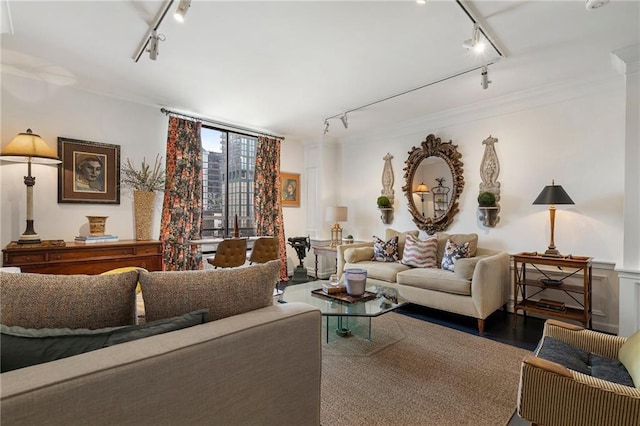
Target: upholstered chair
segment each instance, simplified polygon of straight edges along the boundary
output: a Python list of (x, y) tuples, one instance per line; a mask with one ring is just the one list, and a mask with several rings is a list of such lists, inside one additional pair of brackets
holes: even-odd
[(269, 261), (279, 259), (279, 240), (275, 237), (259, 237), (254, 243), (250, 255), (248, 259), (251, 264), (256, 263), (265, 263)]
[(226, 239), (219, 243), (214, 257), (207, 258), (207, 262), (216, 268), (220, 267), (222, 268), (237, 267), (241, 266), (246, 262), (247, 240), (246, 238), (233, 238), (229, 239)]
[(597, 332), (555, 320), (546, 320), (542, 338), (534, 355), (529, 355), (522, 361), (518, 400), (518, 415), (536, 425), (552, 426), (623, 425), (640, 426), (640, 331), (628, 338)]

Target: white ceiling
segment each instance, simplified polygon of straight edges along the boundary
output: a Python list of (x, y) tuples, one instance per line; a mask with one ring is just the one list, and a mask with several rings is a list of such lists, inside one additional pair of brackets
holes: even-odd
[[(232, 1), (226, 2), (194, 0), (183, 25), (167, 15), (159, 29), (167, 38), (160, 45), (158, 60), (152, 61), (145, 53), (136, 64), (133, 58), (155, 17), (163, 7), (164, 1), (26, 1), (8, 0), (15, 34), (2, 34), (2, 72), (21, 75), (172, 109), (261, 130), (305, 142), (321, 139), (324, 119), (473, 68), (499, 57), (491, 48), (485, 57), (476, 57), (461, 47), (463, 41), (471, 36), (472, 23), (455, 1), (429, 0), (425, 6), (412, 1)], [(506, 57), (489, 67), (490, 88), (482, 90), (479, 70), (349, 113), (349, 128), (345, 130), (338, 119), (331, 119), (329, 137), (340, 138), (383, 126), (529, 89), (572, 80), (611, 75), (610, 51), (640, 43), (640, 2), (615, 0), (599, 10), (587, 11), (583, 0), (567, 1), (473, 1), (464, 3)]]

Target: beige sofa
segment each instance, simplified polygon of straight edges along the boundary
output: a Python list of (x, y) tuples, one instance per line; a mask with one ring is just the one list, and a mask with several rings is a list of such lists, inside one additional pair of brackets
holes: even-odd
[[(510, 290), (509, 254), (503, 251), (493, 250), (477, 247), (477, 234), (454, 234), (438, 233), (437, 265), (440, 265), (446, 242), (448, 238), (459, 244), (469, 240), (476, 256), (456, 261), (454, 272), (436, 268), (419, 268), (407, 266), (399, 262), (381, 262), (372, 260), (373, 242), (339, 245), (337, 251), (337, 266), (339, 274), (343, 274), (345, 269), (360, 268), (367, 270), (367, 283), (384, 285), (398, 289), (399, 293), (409, 302), (433, 308), (476, 318), (480, 335), (484, 333), (484, 320), (499, 308), (505, 306), (509, 298)], [(406, 233), (400, 233), (387, 228), (385, 237), (387, 241), (395, 235), (399, 236), (399, 257), (402, 258)], [(415, 237), (419, 231), (411, 231)]]
[[(245, 290), (240, 289), (245, 282), (261, 281), (268, 288), (278, 276), (279, 261), (232, 270), (148, 273), (140, 278), (142, 291), (155, 298), (155, 305), (147, 308), (159, 315), (178, 306), (190, 310), (195, 307), (210, 309), (214, 319), (228, 311), (230, 303), (242, 312), (180, 330), (132, 341), (53, 361), (1, 373), (0, 423), (10, 425), (48, 424), (53, 425), (92, 425), (249, 424), (318, 425), (320, 421), (321, 335), (321, 316), (318, 310), (301, 303), (273, 304), (272, 289), (268, 297), (248, 298), (266, 306), (256, 307), (235, 303)], [(50, 300), (54, 291), (59, 293), (57, 303), (50, 303), (19, 289), (11, 301), (11, 293), (32, 274), (10, 274), (24, 276), (18, 280), (0, 272), (2, 312), (2, 322), (15, 325), (15, 320), (29, 322), (28, 316), (18, 310), (18, 298), (31, 297), (32, 302), (47, 305), (41, 310), (32, 304), (22, 304), (47, 327), (64, 326), (42, 311), (59, 309), (59, 316), (69, 321), (91, 317), (90, 321), (127, 322), (135, 321), (135, 297), (136, 275), (123, 274), (109, 297), (104, 295), (118, 278), (85, 276), (39, 276), (35, 283)], [(222, 290), (232, 294), (232, 299), (218, 301), (222, 309), (212, 305), (206, 293), (219, 281)], [(59, 286), (49, 277), (56, 277), (73, 285), (83, 282), (85, 291), (66, 291), (70, 286)], [(171, 277), (175, 289), (168, 294), (160, 294)], [(76, 305), (86, 303), (95, 305), (94, 311), (83, 310)], [(177, 305), (168, 302), (178, 299)]]

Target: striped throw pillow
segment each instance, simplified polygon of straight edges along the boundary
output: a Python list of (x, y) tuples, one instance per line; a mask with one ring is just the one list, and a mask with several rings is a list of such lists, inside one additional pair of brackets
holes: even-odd
[(422, 240), (408, 233), (407, 235), (402, 259), (402, 263), (408, 266), (427, 268), (437, 268), (437, 254), (438, 240), (437, 236), (431, 237), (426, 240)]

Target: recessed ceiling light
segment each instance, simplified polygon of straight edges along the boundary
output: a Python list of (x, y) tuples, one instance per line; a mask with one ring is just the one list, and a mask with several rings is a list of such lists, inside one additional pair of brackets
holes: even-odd
[(609, 0), (586, 0), (585, 6), (587, 10), (591, 10), (600, 8), (604, 6), (609, 3)]

